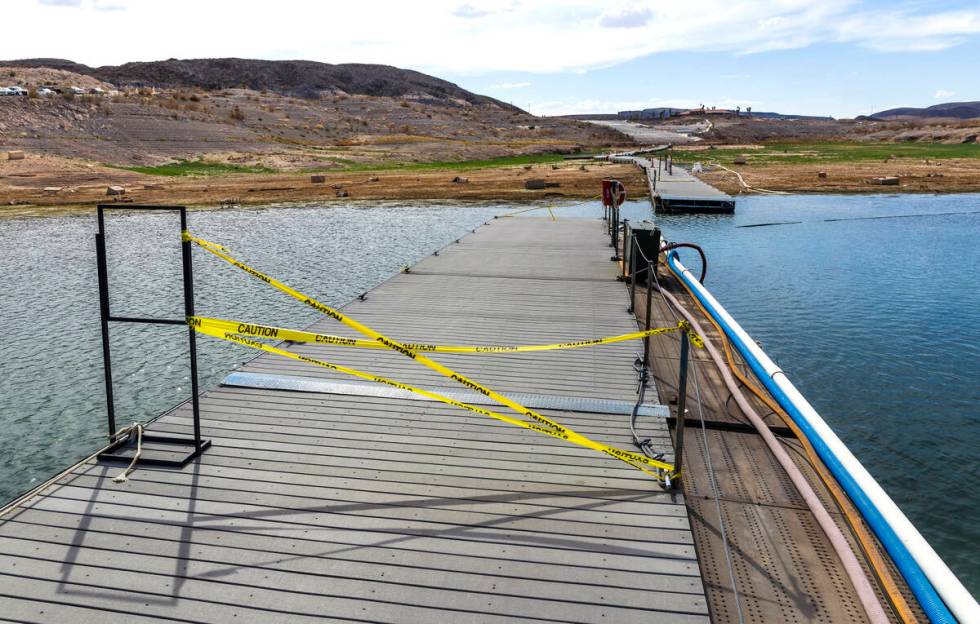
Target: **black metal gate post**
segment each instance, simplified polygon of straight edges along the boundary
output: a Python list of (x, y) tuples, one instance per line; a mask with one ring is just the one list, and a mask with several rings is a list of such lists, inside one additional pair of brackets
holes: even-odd
[[(182, 239), (181, 247), (182, 259), (182, 273), (185, 319), (171, 319), (112, 316), (110, 306), (104, 211), (108, 209), (151, 211), (177, 211), (180, 215), (181, 236), (187, 229), (186, 206), (110, 205), (100, 204), (97, 208), (98, 230), (96, 234), (96, 248), (98, 275), (103, 358), (109, 435), (112, 444), (99, 456), (99, 460), (131, 462), (133, 455), (125, 453), (126, 447), (131, 445), (131, 436), (118, 437), (114, 406), (114, 396), (110, 347), (109, 322), (169, 325), (187, 325), (187, 318), (194, 315), (192, 252), (190, 241)], [(198, 375), (196, 339), (194, 329), (188, 326), (190, 371), (192, 393), (193, 437), (158, 434), (144, 431), (141, 439), (146, 442), (159, 442), (169, 446), (193, 446), (193, 450), (176, 459), (141, 457), (139, 463), (146, 465), (171, 466), (183, 466), (211, 445), (211, 440), (202, 440), (200, 428), (199, 386)]]
[[(181, 208), (180, 216), (182, 239), (181, 243), (185, 320), (195, 315), (193, 284), (192, 249), (191, 241), (183, 237), (183, 232), (187, 232), (186, 208)], [(201, 453), (199, 393), (196, 338), (196, 331), (188, 324), (189, 355), (192, 392), (193, 429), (195, 453)]]
[[(651, 328), (652, 300), (652, 283), (655, 276), (651, 273), (655, 270), (655, 266), (648, 262), (647, 266), (646, 281), (647, 290), (646, 295), (645, 326), (646, 331)], [(649, 351), (650, 335), (646, 335), (643, 340), (644, 346), (644, 351), (643, 364), (644, 368), (649, 368)]]
[(108, 281), (105, 245), (101, 210), (99, 212), (99, 231), (96, 235), (97, 270), (99, 289), (101, 333), (105, 391), (106, 395), (109, 436), (110, 440), (114, 438), (117, 430), (115, 421), (111, 358), (110, 353), (109, 330), (109, 312)]
[(681, 340), (677, 408), (675, 439), (675, 474), (681, 474), (683, 458), (683, 443), (685, 423), (686, 399), (686, 392), (689, 352), (689, 342), (687, 330), (681, 330)]
[[(634, 236), (629, 235), (629, 230), (625, 230), (624, 234), (624, 275), (628, 269), (626, 278), (630, 291), (630, 304), (628, 309), (628, 313), (634, 313), (636, 300), (636, 266), (637, 268), (636, 255), (638, 246)], [(629, 241), (628, 260), (627, 257), (627, 252), (626, 248), (627, 240)]]
[(613, 261), (620, 261), (620, 255), (619, 243), (620, 233), (620, 209), (614, 197), (613, 204), (611, 209), (612, 213), (611, 244), (614, 250), (614, 255), (609, 259)]

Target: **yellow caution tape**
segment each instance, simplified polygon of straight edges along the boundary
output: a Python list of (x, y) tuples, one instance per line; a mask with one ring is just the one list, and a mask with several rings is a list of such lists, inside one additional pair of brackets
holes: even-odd
[[(547, 208), (549, 212), (553, 209), (576, 207), (588, 204), (594, 201), (601, 199), (601, 195), (597, 195), (585, 201), (572, 204), (555, 205), (547, 207), (538, 206), (529, 208), (522, 209), (498, 215), (500, 217), (512, 217), (516, 215), (531, 211), (540, 210)], [(557, 220), (557, 217), (552, 212), (551, 214), (553, 220)]]
[[(284, 328), (274, 326), (242, 322), (231, 320), (195, 316), (191, 317), (199, 326), (240, 335), (264, 338), (272, 338), (300, 343), (310, 343), (373, 349), (389, 349), (380, 342)], [(677, 326), (657, 328), (609, 337), (559, 343), (535, 345), (489, 345), (475, 346), (441, 345), (418, 343), (400, 343), (406, 347), (417, 352), (462, 353), (516, 353), (571, 349), (602, 345), (637, 339), (685, 329), (686, 321), (681, 321)]]
[[(250, 267), (227, 254), (227, 248), (193, 236), (186, 229), (182, 233), (182, 240), (193, 242), (232, 265), (259, 279), (353, 329), (445, 376), (492, 399), (518, 413), (538, 422), (542, 427), (534, 430), (548, 431), (549, 435), (570, 441), (610, 455), (642, 471), (659, 480), (662, 476), (643, 466), (647, 466), (673, 473), (672, 464), (652, 459), (642, 454), (609, 447), (595, 442), (508, 398), (427, 357), (324, 304)], [(319, 365), (327, 364), (282, 350), (277, 350), (290, 357)], [(328, 368), (359, 376), (366, 373), (329, 364)], [(261, 343), (240, 337), (233, 341), (252, 346)], [(510, 419), (526, 428), (536, 427), (528, 423)], [(436, 395), (431, 397), (441, 401), (444, 397)], [(377, 379), (382, 384), (391, 380)], [(451, 403), (461, 407), (466, 404)], [(192, 326), (194, 321), (187, 319)]]
[[(201, 325), (193, 317), (189, 317), (188, 324), (200, 333), (285, 357), (390, 386), (417, 394), (460, 408), (494, 418), (501, 421), (581, 445), (610, 455), (646, 472), (661, 480), (661, 476), (633, 463), (635, 453), (628, 452), (593, 441), (563, 427), (554, 428), (526, 422), (483, 408), (453, 399), (437, 393), (352, 368), (297, 354), (236, 334), (219, 330)], [(640, 456), (642, 463), (670, 472), (674, 470), (672, 464)]]

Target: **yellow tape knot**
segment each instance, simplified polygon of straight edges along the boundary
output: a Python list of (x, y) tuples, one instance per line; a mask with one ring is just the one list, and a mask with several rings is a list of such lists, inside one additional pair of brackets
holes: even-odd
[(213, 251), (215, 250), (228, 253), (229, 249), (219, 244), (208, 241), (191, 235), (188, 230), (183, 230), (181, 234), (182, 241), (187, 242), (192, 242), (206, 249)]
[(678, 322), (678, 328), (685, 332), (693, 345), (698, 348), (703, 348), (704, 344), (703, 340), (698, 334), (694, 332), (690, 323), (686, 320), (682, 320)]

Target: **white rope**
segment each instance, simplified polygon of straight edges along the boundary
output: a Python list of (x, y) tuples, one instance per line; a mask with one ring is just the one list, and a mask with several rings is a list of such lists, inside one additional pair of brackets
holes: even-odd
[(791, 193), (753, 187), (747, 184), (740, 173), (732, 169), (726, 167), (716, 162), (712, 162), (711, 164), (731, 173), (733, 173), (737, 178), (739, 182), (744, 189), (764, 194), (786, 195), (790, 195)]
[(122, 483), (128, 481), (128, 475), (134, 470), (135, 466), (141, 455), (142, 449), (142, 441), (143, 425), (138, 423), (133, 423), (133, 425), (123, 430), (131, 436), (133, 430), (136, 430), (137, 440), (137, 446), (136, 451), (128, 467), (121, 473), (112, 479), (114, 483)]

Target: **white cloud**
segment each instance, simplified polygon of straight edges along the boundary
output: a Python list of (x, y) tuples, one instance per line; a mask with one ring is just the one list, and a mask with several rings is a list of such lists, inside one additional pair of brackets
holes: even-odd
[[(4, 35), (0, 40), (0, 58), (62, 57), (93, 65), (182, 57), (303, 58), (333, 63), (354, 62), (390, 64), (435, 73), (479, 73), (499, 71), (548, 72), (594, 70), (660, 52), (723, 52), (739, 54), (804, 47), (819, 43), (846, 43), (883, 51), (941, 50), (980, 35), (980, 7), (956, 10), (920, 2), (873, 10), (851, 0), (700, 0), (696, 2), (640, 2), (633, 0), (541, 0), (526, 2), (515, 0), (429, 0), (423, 13), (415, 5), (397, 0), (375, 0), (370, 3), (312, 3), (302, 0), (278, 0), (273, 12), (263, 0), (169, 0), (165, 3), (146, 0), (39, 0), (3, 0)], [(75, 7), (71, 20), (52, 20), (52, 4)], [(90, 37), (79, 47), (78, 32), (113, 32), (112, 37)], [(149, 26), (156, 32), (180, 32), (180, 39), (145, 36)], [(127, 10), (98, 10), (123, 6)]]
[(518, 0), (482, 0), (478, 2), (469, 2), (458, 5), (451, 12), (451, 16), (470, 19), (475, 18), (480, 18), (503, 12), (509, 11), (517, 8)]
[[(37, 0), (41, 5), (48, 6), (57, 6), (78, 8), (82, 6), (84, 0)], [(126, 10), (125, 6), (108, 2), (101, 0), (95, 0), (90, 2), (90, 6), (96, 10), (101, 11), (113, 11)]]
[(492, 14), (492, 10), (481, 8), (479, 8), (467, 3), (468, 4), (463, 4), (455, 8), (452, 13), (453, 16), (464, 18), (476, 18), (486, 16)]
[(980, 34), (980, 9), (942, 11), (929, 14), (916, 14), (901, 10), (886, 11), (880, 10), (855, 14), (844, 19), (837, 30), (838, 40), (859, 43), (869, 48), (885, 52), (938, 51), (964, 43), (968, 35)]
[(934, 97), (936, 99), (944, 99), (949, 98), (956, 95), (956, 92), (947, 90), (940, 89), (935, 92)]
[(519, 89), (526, 88), (532, 86), (532, 82), (515, 82), (511, 83), (504, 83), (493, 85), (487, 88), (493, 90), (506, 90)]
[(627, 7), (620, 9), (616, 9), (604, 12), (598, 19), (599, 26), (607, 28), (638, 28), (647, 24), (653, 16), (653, 11), (649, 8)]

